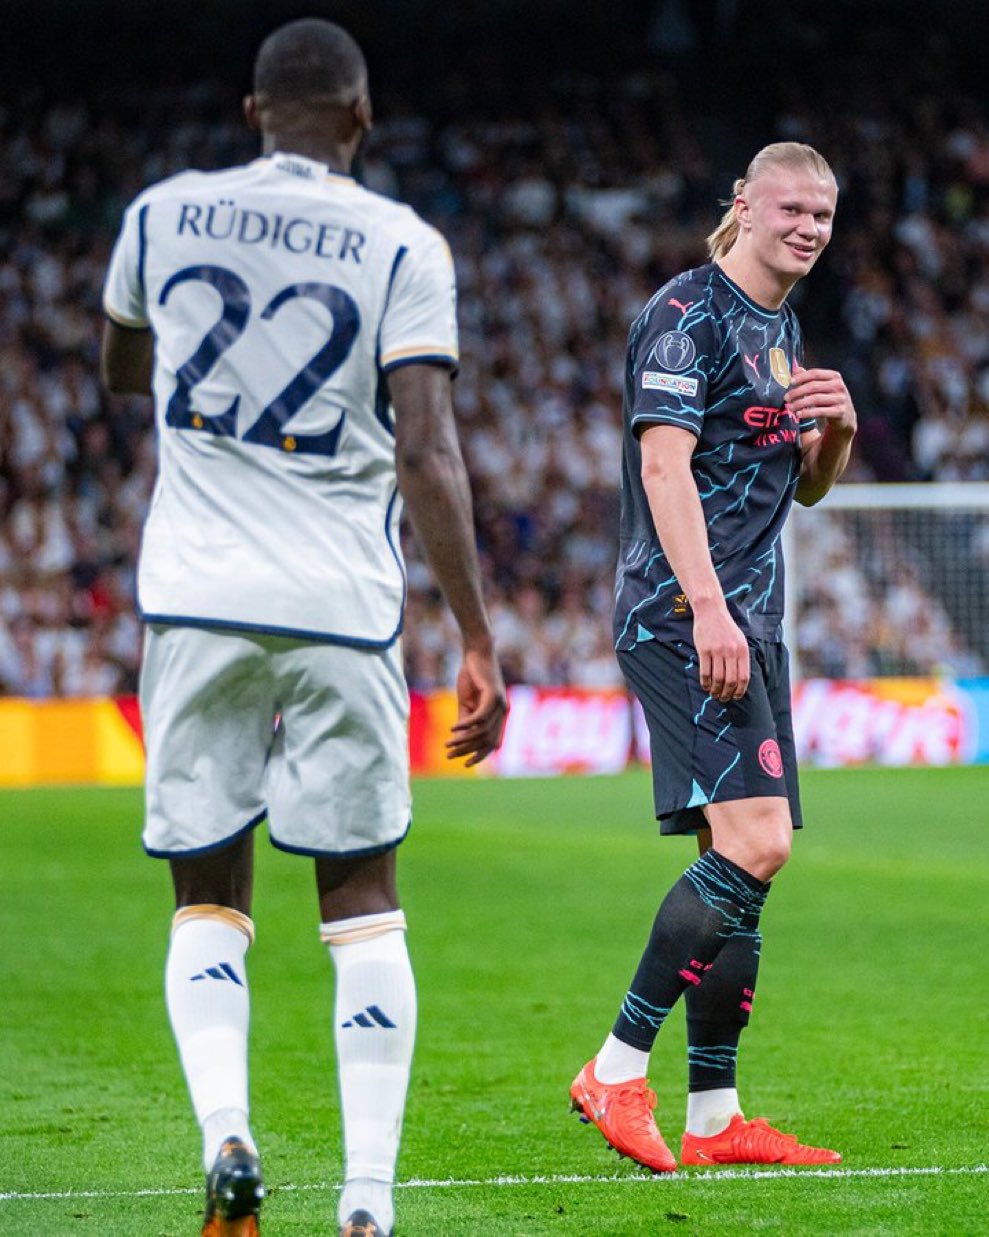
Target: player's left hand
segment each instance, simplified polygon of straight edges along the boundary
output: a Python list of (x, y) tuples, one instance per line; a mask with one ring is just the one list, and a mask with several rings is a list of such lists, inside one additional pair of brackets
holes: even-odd
[(849, 439), (853, 437), (857, 428), (857, 418), (853, 403), (841, 374), (834, 370), (822, 369), (807, 369), (795, 365), (791, 383), (784, 397), (785, 407), (800, 418), (814, 418), (827, 423), (819, 428)]
[(471, 767), (483, 760), (500, 746), (508, 711), (507, 693), (497, 658), (493, 651), (467, 648), (457, 679), (458, 719), (451, 729), (451, 737), (446, 743), (447, 760), (467, 756), (466, 766)]

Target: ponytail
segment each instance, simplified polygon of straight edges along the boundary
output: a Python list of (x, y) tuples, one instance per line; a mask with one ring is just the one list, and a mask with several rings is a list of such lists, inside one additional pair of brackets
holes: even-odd
[(735, 198), (743, 193), (746, 181), (741, 177), (735, 180), (730, 201), (721, 203), (728, 206), (716, 228), (706, 239), (710, 260), (716, 261), (725, 256), (733, 246), (739, 232), (739, 226), (734, 207)]

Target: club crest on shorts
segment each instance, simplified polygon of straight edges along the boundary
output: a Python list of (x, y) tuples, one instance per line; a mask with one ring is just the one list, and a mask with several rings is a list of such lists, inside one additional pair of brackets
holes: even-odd
[(788, 359), (784, 350), (778, 347), (772, 347), (769, 351), (770, 370), (775, 381), (785, 389), (791, 384), (791, 371)]
[(760, 746), (758, 752), (758, 758), (761, 768), (771, 777), (778, 778), (783, 775), (783, 764), (779, 746), (775, 739), (767, 739)]
[(689, 367), (696, 356), (696, 348), (690, 336), (678, 329), (667, 332), (660, 337), (653, 350), (653, 354), (664, 369), (676, 373)]

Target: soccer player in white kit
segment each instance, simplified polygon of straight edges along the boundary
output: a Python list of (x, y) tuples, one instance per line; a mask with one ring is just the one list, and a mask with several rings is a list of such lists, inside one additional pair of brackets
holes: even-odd
[(248, 1119), (246, 950), (251, 941), (253, 828), (265, 816), (275, 846), (314, 858), (322, 932), (336, 970), (335, 1026), (347, 1178), (338, 1209), (342, 1234), (388, 1234), (393, 1226), (392, 1186), (414, 1038), (417, 1002), (395, 882), (395, 853), (409, 826), (408, 701), (399, 645), (406, 585), (398, 531), (403, 501), (463, 636), (458, 718), (447, 745), (449, 754), (476, 764), (500, 743), (507, 706), (481, 590), (468, 483), (454, 427), (450, 387), (457, 360), (454, 271), (446, 242), (411, 210), (361, 188), (348, 173), (371, 118), (365, 61), (354, 39), (333, 23), (306, 19), (276, 29), (259, 50), (245, 116), (262, 134), (263, 156), (247, 165), (216, 173), (186, 172), (148, 188), (128, 208), (106, 279), (103, 372), (111, 391), (154, 393), (160, 470), (144, 531), (138, 574), (138, 607), (147, 627), (140, 693), (147, 749), (145, 848), (170, 862), (177, 904), (166, 970), (167, 1006), (203, 1141), (208, 1196), (203, 1234), (257, 1234), (264, 1186)]

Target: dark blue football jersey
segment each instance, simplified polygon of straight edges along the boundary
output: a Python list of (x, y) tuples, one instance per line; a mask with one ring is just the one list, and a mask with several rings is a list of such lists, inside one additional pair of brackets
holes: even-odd
[(698, 437), (691, 464), (705, 516), (712, 560), (731, 613), (745, 633), (760, 639), (780, 640), (783, 614), (784, 574), (781, 534), (800, 474), (800, 433), (815, 427), (813, 419), (800, 421), (782, 405), (794, 364), (803, 364), (802, 340), (798, 320), (787, 305), (773, 312), (753, 302), (714, 263), (681, 274), (658, 291), (632, 325), (629, 337), (623, 404), (624, 434), (620, 539), (614, 629), (616, 648), (629, 649), (645, 639), (690, 639), (693, 614), (659, 542), (641, 478), (640, 434), (652, 424), (680, 426)]

